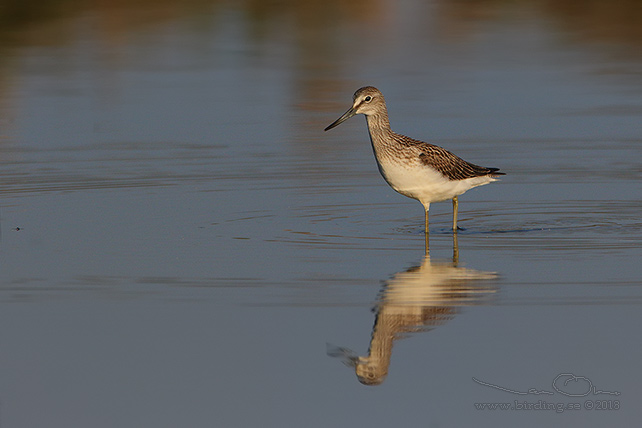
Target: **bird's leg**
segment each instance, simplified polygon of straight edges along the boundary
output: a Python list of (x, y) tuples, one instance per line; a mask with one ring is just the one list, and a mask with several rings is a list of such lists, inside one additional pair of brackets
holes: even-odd
[(427, 202), (424, 206), (425, 210), (425, 234), (428, 235), (429, 235), (429, 208), (430, 204), (428, 203)]
[(453, 232), (457, 233), (458, 228), (457, 224), (458, 208), (458, 197), (456, 196), (452, 199), (453, 209)]
[(428, 204), (424, 206), (425, 210), (425, 255), (429, 257), (429, 204)]

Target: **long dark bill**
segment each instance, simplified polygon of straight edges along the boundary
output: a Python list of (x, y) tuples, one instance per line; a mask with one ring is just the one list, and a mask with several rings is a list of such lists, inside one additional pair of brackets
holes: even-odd
[(327, 131), (339, 125), (350, 118), (354, 116), (356, 113), (354, 108), (350, 108), (349, 110), (344, 113), (344, 114), (331, 124), (324, 129), (324, 131)]

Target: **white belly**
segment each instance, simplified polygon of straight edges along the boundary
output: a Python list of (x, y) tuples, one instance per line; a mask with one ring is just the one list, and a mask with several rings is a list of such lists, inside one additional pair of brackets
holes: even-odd
[(490, 177), (485, 176), (470, 178), (462, 180), (451, 180), (431, 167), (420, 164), (409, 165), (392, 161), (382, 163), (378, 163), (379, 170), (386, 181), (394, 190), (408, 197), (419, 200), (423, 204), (442, 201), (450, 199), (462, 194), (471, 188), (489, 183), (496, 180)]

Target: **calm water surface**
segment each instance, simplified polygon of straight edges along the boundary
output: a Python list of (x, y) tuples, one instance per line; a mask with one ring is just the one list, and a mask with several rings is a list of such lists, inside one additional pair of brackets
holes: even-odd
[[(180, 7), (160, 0), (151, 13), (146, 1), (120, 7), (87, 5), (71, 10), (65, 1), (25, 14), (18, 7), (0, 12), (0, 158), (0, 427), (351, 426), (631, 426), (642, 418), (642, 346), (638, 338), (642, 318), (641, 255), (642, 61), (639, 10), (625, 1), (594, 9), (568, 0), (557, 7), (534, 3), (441, 2), (369, 2), (349, 7), (337, 2), (228, 3), (191, 1)], [(369, 83), (386, 94), (393, 130), (442, 145), (476, 164), (499, 167), (508, 174), (500, 182), (472, 190), (460, 198), (460, 225), (465, 229), (452, 239), (450, 203), (432, 205), (430, 257), (425, 259), (422, 205), (394, 193), (378, 174), (361, 116), (325, 134), (322, 130), (348, 108), (354, 90)]]

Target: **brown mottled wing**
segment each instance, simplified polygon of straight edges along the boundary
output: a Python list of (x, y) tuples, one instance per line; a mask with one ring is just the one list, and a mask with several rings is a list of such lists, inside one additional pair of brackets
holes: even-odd
[(488, 168), (479, 166), (468, 162), (462, 159), (450, 152), (438, 146), (426, 143), (419, 142), (421, 151), (419, 157), (420, 161), (425, 165), (431, 166), (451, 180), (461, 180), (480, 176), (491, 175), (504, 175), (504, 173), (498, 172), (499, 168)]

